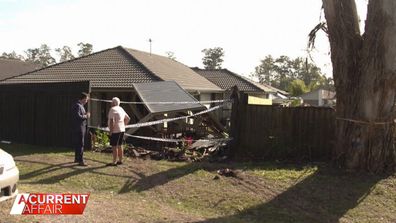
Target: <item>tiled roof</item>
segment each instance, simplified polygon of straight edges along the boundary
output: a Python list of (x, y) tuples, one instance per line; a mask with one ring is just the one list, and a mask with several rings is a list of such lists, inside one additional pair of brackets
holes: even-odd
[(120, 47), (116, 47), (85, 56), (50, 66), (42, 69), (2, 81), (0, 83), (38, 83), (61, 82), (78, 81), (89, 80), (92, 88), (128, 88), (132, 87), (132, 83), (141, 83), (159, 81), (160, 79), (154, 75), (138, 62), (132, 59), (128, 53)]
[(270, 89), (270, 91), (275, 92), (277, 92), (281, 94), (286, 96), (290, 94), (289, 93), (285, 91), (279, 89), (267, 84), (263, 83), (260, 83), (254, 82), (260, 85)]
[(194, 90), (216, 92), (223, 90), (198, 74), (185, 65), (169, 58), (157, 55), (118, 46), (117, 47), (101, 51), (93, 54), (57, 64), (28, 73), (0, 81), (0, 84), (19, 83), (40, 83), (61, 82), (80, 81), (89, 80), (92, 88), (131, 88), (133, 83), (145, 83), (164, 80), (167, 81), (173, 80), (186, 90)]
[(1, 80), (25, 73), (38, 69), (38, 66), (35, 64), (22, 61), (15, 59), (6, 59), (0, 58), (0, 80)]
[(182, 87), (186, 90), (214, 91), (223, 91), (215, 84), (214, 84), (195, 72), (187, 66), (181, 63), (166, 57), (126, 48), (123, 48), (146, 67), (153, 73), (160, 78), (165, 81), (175, 81)]
[(256, 93), (265, 92), (267, 93), (272, 92), (276, 92), (275, 88), (255, 82), (239, 75), (232, 72), (226, 69), (214, 69), (208, 70), (195, 67), (194, 66), (193, 70), (201, 75), (218, 86), (225, 90), (230, 88), (236, 85), (240, 91), (251, 92), (258, 92)]

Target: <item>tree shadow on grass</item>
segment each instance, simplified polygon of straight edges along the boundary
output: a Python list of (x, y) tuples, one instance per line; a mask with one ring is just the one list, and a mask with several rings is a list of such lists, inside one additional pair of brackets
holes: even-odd
[(50, 164), (42, 162), (34, 161), (30, 161), (14, 159), (17, 161), (22, 162), (26, 162), (39, 164), (43, 164), (48, 165), (48, 166), (29, 172), (25, 174), (21, 174), (20, 176), (20, 180), (25, 180), (30, 179), (43, 174), (47, 174), (58, 170), (61, 169), (68, 168), (72, 168), (76, 166), (77, 166), (77, 164), (73, 162), (69, 162), (57, 164)]
[(204, 162), (202, 163), (189, 163), (180, 167), (171, 168), (171, 169), (153, 174), (149, 176), (146, 176), (142, 173), (137, 172), (131, 169), (131, 171), (140, 177), (140, 179), (131, 179), (126, 182), (120, 190), (119, 194), (127, 193), (131, 191), (142, 192), (150, 189), (155, 187), (163, 185), (169, 182), (195, 172), (195, 171), (203, 169), (208, 171), (212, 171), (218, 169), (225, 164), (213, 164)]
[(284, 223), (295, 222), (314, 223), (318, 222), (329, 223), (337, 223), (350, 210), (354, 208), (361, 203), (379, 181), (388, 177), (387, 175), (382, 176), (364, 175), (348, 174), (326, 168), (319, 170), (313, 174), (305, 178), (267, 202), (248, 208), (233, 215), (205, 220), (200, 222), (212, 223), (229, 222), (256, 222), (265, 223), (269, 222)]
[(93, 163), (97, 163), (100, 165), (94, 165), (86, 167), (82, 167), (72, 162), (68, 162), (56, 164), (51, 164), (44, 161), (21, 160), (15, 159), (17, 161), (21, 162), (38, 164), (42, 165), (46, 165), (48, 166), (20, 175), (20, 180), (26, 180), (33, 179), (41, 175), (48, 174), (61, 170), (65, 170), (66, 172), (59, 174), (50, 176), (43, 179), (36, 180), (28, 183), (29, 184), (52, 184), (68, 178), (74, 176), (88, 172), (100, 175), (112, 176), (116, 177), (129, 178), (127, 179), (134, 178), (130, 175), (125, 175), (110, 173), (96, 171), (105, 168), (112, 168), (107, 166), (106, 166), (104, 162), (92, 159), (86, 158), (84, 160), (89, 160)]
[(51, 147), (39, 146), (23, 144), (17, 144), (11, 143), (13, 144), (0, 144), (0, 148), (9, 153), (14, 157), (28, 155), (36, 154), (55, 153), (59, 153), (70, 152), (74, 151), (74, 150), (70, 148), (56, 147)]

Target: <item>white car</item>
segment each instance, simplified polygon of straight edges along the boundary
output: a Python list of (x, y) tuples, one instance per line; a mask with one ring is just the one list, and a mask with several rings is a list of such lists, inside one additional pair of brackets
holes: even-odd
[(16, 165), (12, 156), (6, 152), (1, 149), (0, 150), (0, 190), (1, 188), (0, 195), (0, 202), (8, 199), (13, 197), (17, 195), (18, 191), (17, 187), (17, 183), (19, 179), (19, 171)]

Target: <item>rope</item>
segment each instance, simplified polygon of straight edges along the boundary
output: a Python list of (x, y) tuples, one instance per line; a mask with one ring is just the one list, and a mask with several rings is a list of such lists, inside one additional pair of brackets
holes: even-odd
[[(192, 140), (182, 139), (174, 139), (164, 138), (150, 137), (144, 136), (132, 135), (127, 133), (123, 134), (128, 137), (131, 137), (141, 139), (149, 140), (153, 141), (168, 142), (178, 143), (181, 142), (189, 142), (187, 141), (194, 142), (218, 142), (229, 141), (233, 139), (231, 138), (222, 138), (204, 139), (200, 139), (196, 140), (190, 139)], [(104, 131), (108, 132), (109, 131), (99, 127), (94, 127), (90, 126), (90, 128), (98, 129)]]
[[(166, 102), (132, 102), (122, 101), (119, 103), (128, 104), (204, 104), (217, 103), (232, 102), (232, 100), (231, 99), (228, 99), (224, 100), (220, 100), (202, 101), (190, 101)], [(99, 99), (94, 98), (90, 98), (91, 101), (106, 102), (110, 103), (113, 101), (109, 100)]]
[[(215, 110), (220, 108), (224, 106), (224, 104), (222, 104), (209, 109), (190, 115), (182, 116), (180, 117), (163, 119), (149, 122), (138, 123), (125, 126), (125, 128), (136, 128), (150, 126), (158, 124), (162, 124), (162, 123), (175, 121), (192, 117), (207, 113)], [(98, 127), (88, 126), (91, 128), (96, 128), (105, 131), (109, 131), (109, 128), (107, 127)]]
[(125, 133), (126, 136), (136, 138), (148, 140), (166, 142), (172, 142), (176, 143), (181, 142), (189, 142), (187, 141), (195, 142), (216, 142), (229, 141), (233, 139), (231, 138), (222, 138), (204, 139), (200, 139), (196, 140), (190, 139), (192, 140), (182, 139), (176, 139), (162, 138), (150, 137), (142, 136), (132, 135)]
[(370, 122), (366, 121), (358, 120), (343, 118), (336, 118), (336, 120), (345, 121), (359, 124), (368, 125), (386, 125), (390, 124), (395, 123), (395, 121), (381, 122), (373, 122), (375, 121)]

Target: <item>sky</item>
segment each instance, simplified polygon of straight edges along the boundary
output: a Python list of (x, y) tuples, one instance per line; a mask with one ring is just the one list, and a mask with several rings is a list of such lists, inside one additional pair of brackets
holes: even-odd
[[(206, 48), (222, 47), (225, 53), (222, 66), (236, 73), (247, 76), (253, 72), (260, 63), (267, 55), (271, 55), (275, 58), (284, 55), (294, 58), (308, 56), (306, 49), (308, 38), (308, 32), (324, 19), (321, 0), (135, 0), (0, 0), (0, 52), (10, 52), (15, 51), (20, 54), (30, 48), (36, 48), (45, 43), (53, 49), (62, 47), (66, 45), (72, 47), (76, 55), (78, 49), (77, 44), (81, 42), (92, 44), (95, 52), (121, 45), (128, 48), (149, 52), (150, 48), (149, 38), (152, 40), (152, 53), (165, 56), (167, 52), (173, 52), (177, 60), (189, 66), (203, 68), (202, 59), (204, 55), (201, 51)], [(327, 76), (331, 76), (330, 50), (327, 37), (324, 33), (320, 33), (317, 38), (317, 49), (312, 52), (313, 61)], [(356, 0), (359, 13), (363, 22), (366, 8), (367, 0)]]

